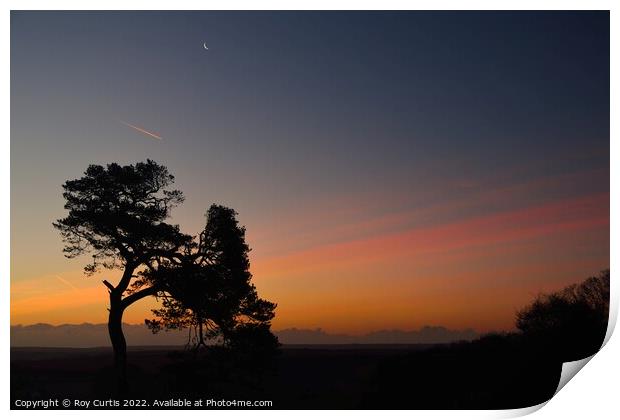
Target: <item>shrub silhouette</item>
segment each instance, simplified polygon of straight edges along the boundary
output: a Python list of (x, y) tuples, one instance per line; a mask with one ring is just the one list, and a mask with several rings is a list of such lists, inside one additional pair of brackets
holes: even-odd
[(592, 355), (601, 347), (606, 333), (609, 313), (610, 285), (610, 276), (609, 269), (601, 272), (599, 276), (589, 278), (581, 283), (571, 285), (557, 292), (539, 295), (530, 305), (517, 312), (516, 326), (532, 343), (545, 351), (553, 353), (563, 361), (578, 360)]

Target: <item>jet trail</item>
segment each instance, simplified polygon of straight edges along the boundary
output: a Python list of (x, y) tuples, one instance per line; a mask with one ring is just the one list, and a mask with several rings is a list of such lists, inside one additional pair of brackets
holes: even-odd
[(78, 290), (75, 286), (70, 283), (70, 282), (58, 275), (55, 275), (56, 278), (66, 285), (70, 287), (75, 290)]
[(137, 131), (154, 138), (159, 140), (163, 140), (163, 138), (157, 134), (146, 130), (137, 126), (133, 125), (121, 120), (120, 122), (125, 125)]

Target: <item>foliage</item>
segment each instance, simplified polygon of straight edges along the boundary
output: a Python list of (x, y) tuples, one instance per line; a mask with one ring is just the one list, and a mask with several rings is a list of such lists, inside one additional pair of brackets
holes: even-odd
[(59, 230), (65, 243), (64, 252), (66, 257), (73, 258), (92, 251), (93, 262), (84, 268), (89, 275), (95, 273), (100, 266), (110, 269), (115, 268), (123, 268), (128, 264), (135, 267), (150, 262), (164, 251), (170, 253), (175, 251), (191, 237), (181, 234), (177, 225), (170, 225), (163, 221), (169, 217), (171, 209), (183, 201), (183, 194), (178, 190), (165, 189), (175, 180), (164, 166), (159, 165), (152, 160), (132, 165), (122, 166), (115, 163), (109, 164), (105, 167), (98, 165), (90, 165), (80, 179), (66, 181), (63, 185), (63, 196), (66, 200), (65, 209), (69, 210), (68, 216), (57, 221), (52, 225)]
[(155, 333), (163, 329), (178, 329), (189, 328), (194, 334), (192, 339), (196, 346), (206, 345), (205, 339), (220, 338), (224, 344), (231, 346), (240, 333), (242, 327), (251, 325), (262, 326), (269, 332), (269, 327), (276, 305), (266, 300), (259, 298), (255, 287), (251, 282), (250, 264), (248, 254), (249, 248), (245, 241), (245, 228), (239, 225), (236, 217), (237, 213), (233, 209), (213, 204), (206, 214), (207, 222), (197, 241), (187, 247), (179, 263), (163, 264), (143, 275), (161, 290), (157, 297), (162, 301), (162, 308), (153, 311), (155, 318), (146, 322), (147, 326)]
[(591, 277), (581, 283), (571, 285), (557, 292), (538, 296), (532, 303), (517, 313), (516, 326), (527, 337), (539, 343), (549, 351), (558, 352), (567, 360), (574, 360), (589, 356), (598, 350), (602, 344), (606, 333), (609, 313), (610, 283), (610, 270), (604, 270), (596, 277)]

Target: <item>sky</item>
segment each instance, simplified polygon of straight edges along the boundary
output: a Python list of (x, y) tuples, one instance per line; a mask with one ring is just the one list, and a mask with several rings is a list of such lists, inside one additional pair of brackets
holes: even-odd
[[(515, 312), (537, 296), (597, 274), (609, 264), (609, 13), (602, 12), (11, 12), (11, 324), (106, 322), (107, 292), (100, 280), (118, 278), (118, 273), (82, 274), (88, 258), (69, 260), (63, 257), (61, 237), (51, 223), (64, 215), (61, 184), (80, 177), (89, 164), (130, 164), (150, 158), (168, 167), (187, 200), (171, 214), (185, 232), (196, 234), (205, 226), (204, 211), (214, 202), (235, 208), (247, 230), (253, 280), (261, 296), (278, 304), (274, 329), (321, 329), (336, 334), (364, 334), (379, 330), (416, 330), (427, 325), (482, 331), (513, 329)], [(157, 302), (146, 298), (125, 312), (124, 322), (142, 323)]]

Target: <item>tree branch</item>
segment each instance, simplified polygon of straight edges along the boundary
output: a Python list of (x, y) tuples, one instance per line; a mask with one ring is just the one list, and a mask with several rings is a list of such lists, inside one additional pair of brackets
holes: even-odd
[(133, 263), (127, 262), (122, 276), (120, 281), (115, 290), (119, 290), (121, 294), (125, 292), (129, 285), (133, 275), (134, 270), (137, 268), (137, 265)]
[(114, 287), (109, 281), (105, 279), (101, 281), (103, 282), (103, 283), (109, 290), (109, 292), (113, 292), (114, 291)]
[(158, 288), (154, 286), (149, 287), (145, 288), (138, 291), (122, 299), (122, 305), (124, 309), (138, 300), (142, 298), (157, 294)]

